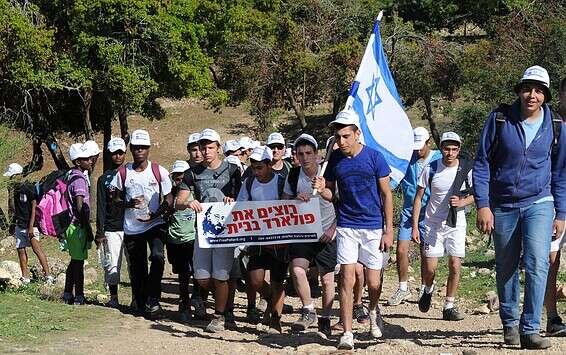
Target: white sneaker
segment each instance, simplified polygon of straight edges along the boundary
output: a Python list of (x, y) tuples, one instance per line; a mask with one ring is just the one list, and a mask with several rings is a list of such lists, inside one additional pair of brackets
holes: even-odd
[(21, 280), (22, 285), (26, 286), (30, 284), (31, 283), (31, 279), (30, 278), (20, 277), (20, 282)]
[(354, 337), (352, 332), (344, 332), (340, 339), (339, 343), (337, 347), (338, 350), (353, 350), (354, 348)]
[(50, 275), (45, 278), (45, 283), (48, 285), (53, 285), (55, 282), (56, 281), (53, 276)]
[(370, 320), (370, 331), (371, 335), (375, 338), (381, 338), (383, 334), (379, 326), (378, 325), (378, 316), (379, 316), (376, 310), (371, 310), (369, 314)]

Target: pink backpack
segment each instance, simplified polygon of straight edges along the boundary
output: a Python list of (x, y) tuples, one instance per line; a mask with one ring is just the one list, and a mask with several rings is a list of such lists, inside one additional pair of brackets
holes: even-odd
[(68, 186), (81, 176), (74, 175), (69, 179), (70, 171), (64, 170), (58, 170), (49, 174), (40, 181), (36, 186), (38, 201), (36, 208), (36, 223), (42, 234), (55, 237), (62, 235), (71, 223), (72, 216), (71, 211), (70, 196), (68, 190)]

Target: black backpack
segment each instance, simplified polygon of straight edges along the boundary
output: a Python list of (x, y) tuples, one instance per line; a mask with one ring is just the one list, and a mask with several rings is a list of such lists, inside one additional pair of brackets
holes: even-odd
[[(496, 117), (496, 126), (495, 137), (493, 142), (488, 153), (488, 161), (493, 161), (493, 159), (500, 143), (500, 138), (501, 132), (509, 114), (509, 111), (511, 106), (507, 104), (501, 104), (495, 109)], [(551, 113), (552, 121), (553, 137), (552, 146), (551, 157), (555, 156), (557, 152), (559, 139), (563, 122), (564, 122), (560, 115), (550, 106), (549, 107)]]

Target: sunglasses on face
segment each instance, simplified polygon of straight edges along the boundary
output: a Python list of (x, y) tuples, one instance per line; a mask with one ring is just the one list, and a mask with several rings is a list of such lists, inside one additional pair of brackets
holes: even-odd
[(284, 150), (285, 148), (286, 147), (282, 144), (272, 144), (268, 146), (270, 149), (275, 150)]

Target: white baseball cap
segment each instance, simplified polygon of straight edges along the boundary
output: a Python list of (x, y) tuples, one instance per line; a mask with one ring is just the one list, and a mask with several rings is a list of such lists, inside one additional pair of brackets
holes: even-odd
[(352, 110), (344, 110), (339, 112), (336, 116), (335, 120), (334, 120), (328, 125), (331, 126), (336, 124), (345, 125), (354, 125), (359, 128), (359, 118), (356, 112)]
[(443, 142), (448, 141), (454, 141), (459, 143), (460, 145), (462, 142), (460, 137), (457, 133), (448, 131), (450, 132), (444, 132), (441, 137), (440, 144), (442, 145)]
[(214, 130), (209, 128), (207, 128), (201, 131), (199, 141), (206, 140), (213, 142), (217, 142), (219, 143), (221, 142), (219, 134)]
[(283, 159), (287, 159), (292, 157), (292, 148), (286, 148), (285, 153), (283, 157)]
[(285, 140), (282, 134), (278, 132), (273, 132), (275, 133), (271, 133), (268, 137), (266, 146), (267, 145), (276, 144), (281, 144), (285, 145)]
[(294, 144), (295, 149), (296, 149), (297, 143), (301, 141), (306, 141), (314, 145), (315, 146), (315, 150), (318, 149), (318, 144), (315, 138), (308, 134), (304, 133), (295, 139)]
[(251, 144), (252, 144), (252, 148), (256, 148), (261, 146), (261, 142), (257, 140), (253, 140)]
[(118, 137), (112, 137), (108, 143), (107, 145), (107, 149), (112, 153), (117, 152), (115, 151), (121, 150), (122, 152), (126, 152), (126, 146), (125, 142), (122, 138)]
[(93, 156), (97, 155), (102, 152), (101, 151), (99, 148), (98, 144), (95, 141), (91, 140), (87, 140), (87, 141), (83, 143), (83, 145), (88, 152), (89, 154), (89, 156)]
[(20, 164), (16, 163), (10, 163), (6, 171), (3, 175), (5, 177), (10, 177), (14, 175), (20, 174), (23, 172), (23, 168)]
[(253, 149), (253, 141), (250, 137), (244, 136), (239, 139), (239, 143), (242, 148), (245, 149)]
[(520, 90), (523, 83), (535, 83), (540, 84), (544, 87), (545, 91), (545, 102), (549, 102), (552, 98), (550, 90), (550, 80), (549, 75), (546, 69), (540, 66), (532, 66), (526, 69), (522, 77), (519, 81), (514, 88), (514, 89), (517, 94)]
[(271, 161), (273, 158), (273, 154), (270, 148), (266, 146), (260, 146), (254, 148), (249, 158), (251, 160), (260, 161), (267, 160)]
[(193, 143), (197, 143), (199, 140), (201, 136), (200, 132), (196, 132), (198, 133), (192, 133), (192, 134), (188, 136), (187, 141), (187, 145), (189, 145)]
[(178, 160), (174, 162), (174, 163), (171, 170), (171, 173), (179, 173), (184, 172), (190, 168), (189, 164), (186, 161), (182, 160)]
[(227, 140), (223, 145), (223, 149), (224, 153), (226, 153), (232, 151), (236, 151), (240, 149), (241, 147), (239, 141), (235, 140)]
[(429, 133), (427, 129), (423, 127), (416, 127), (413, 131), (414, 137), (414, 141), (413, 150), (419, 150), (423, 148), (427, 141), (430, 137)]
[(69, 151), (69, 156), (71, 161), (73, 161), (80, 158), (88, 158), (92, 156), (86, 147), (81, 143), (75, 143), (70, 146)]
[(138, 129), (133, 132), (131, 136), (130, 145), (149, 146), (151, 146), (151, 143), (149, 134), (146, 130)]
[(230, 163), (237, 165), (239, 167), (241, 166), (241, 162), (239, 158), (237, 156), (231, 155), (227, 157), (224, 160)]

